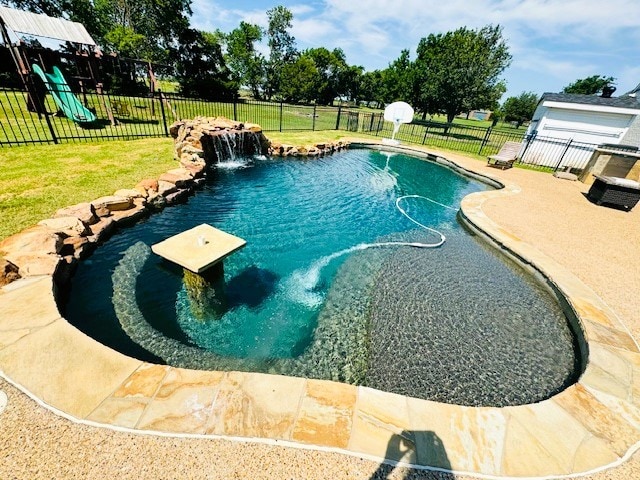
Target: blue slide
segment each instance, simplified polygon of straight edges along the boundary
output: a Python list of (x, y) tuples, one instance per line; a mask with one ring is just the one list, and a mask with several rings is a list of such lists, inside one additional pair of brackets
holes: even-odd
[(47, 73), (37, 64), (32, 65), (34, 73), (41, 77), (45, 84), (48, 90), (52, 95), (56, 104), (64, 113), (70, 119), (79, 123), (88, 123), (96, 121), (97, 118), (94, 113), (85, 108), (82, 104), (72, 92), (61, 72), (56, 65), (53, 68), (53, 73)]

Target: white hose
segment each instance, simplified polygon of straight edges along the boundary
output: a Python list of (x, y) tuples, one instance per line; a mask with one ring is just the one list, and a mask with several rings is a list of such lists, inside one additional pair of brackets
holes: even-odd
[[(438, 205), (455, 211), (456, 209), (426, 197), (418, 195), (406, 195), (397, 198), (395, 204), (397, 208), (405, 217), (418, 226), (428, 231), (439, 235), (440, 239), (435, 243), (411, 242), (401, 242), (397, 241), (370, 243), (372, 244), (363, 243), (331, 254), (321, 258), (312, 264), (307, 270), (294, 272), (288, 287), (293, 295), (298, 298), (307, 298), (304, 302), (310, 306), (314, 306), (318, 304), (322, 301), (321, 297), (317, 294), (311, 299), (301, 293), (313, 291), (316, 287), (320, 280), (320, 272), (333, 260), (351, 252), (363, 250), (371, 248), (378, 248), (394, 246), (404, 246), (416, 248), (436, 248), (445, 243), (446, 239), (445, 235), (441, 232), (425, 225), (412, 218), (400, 205), (401, 201), (408, 198), (418, 198), (426, 200)], [(297, 291), (296, 287), (290, 288), (294, 285), (301, 287), (304, 292)]]

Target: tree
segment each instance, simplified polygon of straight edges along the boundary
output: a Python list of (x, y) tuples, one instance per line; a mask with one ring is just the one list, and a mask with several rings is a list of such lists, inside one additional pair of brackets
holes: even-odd
[(238, 84), (232, 81), (230, 73), (225, 64), (219, 37), (214, 34), (193, 29), (187, 29), (181, 36), (180, 41), (183, 45), (177, 63), (177, 77), (180, 83), (182, 94), (212, 100), (229, 100), (237, 96)]
[(578, 94), (593, 95), (601, 92), (604, 87), (615, 81), (615, 78), (611, 76), (607, 77), (603, 75), (594, 75), (583, 79), (579, 79), (563, 88), (562, 93), (573, 94)]
[(411, 103), (415, 103), (415, 99), (414, 84), (413, 80), (414, 76), (414, 67), (410, 59), (410, 55), (409, 50), (404, 49), (398, 58), (389, 64), (388, 68), (383, 71), (383, 96), (385, 103), (390, 103), (396, 101), (403, 101)]
[(376, 103), (377, 108), (381, 108), (384, 104), (384, 94), (383, 89), (384, 85), (383, 74), (382, 70), (375, 70), (373, 71), (363, 73), (360, 82), (360, 87), (359, 98), (364, 101)]
[(309, 103), (317, 99), (318, 93), (318, 87), (322, 81), (320, 75), (312, 58), (306, 55), (301, 55), (295, 62), (286, 64), (283, 68), (281, 74), (282, 83), (281, 87), (280, 94), (285, 101), (294, 103), (301, 102)]
[(417, 56), (414, 66), (415, 84), (417, 89), (413, 105), (420, 111), (431, 114), (443, 112), (447, 115), (447, 121), (452, 122), (455, 116), (466, 109), (489, 108), (499, 89), (504, 88), (499, 77), (512, 60), (502, 36), (502, 30), (499, 26), (486, 26), (478, 30), (469, 30), (465, 27), (445, 34), (430, 35), (421, 39), (417, 48)]
[(169, 62), (176, 57), (181, 38), (185, 31), (189, 29), (189, 17), (192, 12), (190, 6), (192, 0), (94, 0), (95, 9), (104, 30), (103, 38), (107, 41), (105, 47), (116, 50), (119, 46), (111, 43), (106, 39), (114, 37), (109, 33), (115, 30), (126, 30), (134, 34), (144, 36), (144, 42), (134, 54), (134, 58), (138, 58), (154, 62), (165, 63)]
[(131, 58), (135, 58), (145, 49), (147, 41), (144, 35), (136, 33), (132, 28), (120, 25), (118, 25), (105, 34), (105, 43), (109, 45), (122, 56)]
[(306, 50), (302, 55), (311, 59), (315, 65), (318, 73), (318, 81), (316, 87), (316, 95), (314, 98), (317, 103), (324, 105), (332, 105), (335, 98), (346, 94), (347, 90), (347, 76), (349, 69), (344, 52), (340, 48), (330, 51), (323, 47)]
[(256, 51), (255, 43), (261, 41), (263, 34), (262, 29), (257, 25), (250, 24), (242, 21), (239, 26), (230, 33), (225, 36), (226, 46), (226, 61), (228, 66), (231, 71), (235, 81), (250, 88), (254, 98), (260, 98), (261, 94), (261, 89), (264, 77), (265, 59), (260, 53)]
[(364, 68), (361, 66), (348, 66), (348, 68), (340, 74), (342, 78), (340, 82), (342, 86), (341, 89), (341, 95), (345, 95), (350, 100), (355, 101), (358, 106), (362, 97), (362, 81)]
[(295, 45), (295, 38), (288, 32), (292, 27), (293, 14), (285, 6), (277, 6), (267, 11), (267, 16), (269, 21), (267, 31), (267, 36), (270, 53), (269, 59), (266, 63), (266, 79), (263, 90), (268, 100), (273, 96), (280, 93), (281, 79), (281, 73), (284, 66), (295, 61), (297, 57), (297, 51)]
[(506, 121), (513, 121), (517, 122), (516, 127), (519, 128), (524, 122), (529, 120), (532, 118), (539, 101), (539, 97), (534, 92), (523, 92), (517, 97), (510, 97), (503, 103), (502, 112)]

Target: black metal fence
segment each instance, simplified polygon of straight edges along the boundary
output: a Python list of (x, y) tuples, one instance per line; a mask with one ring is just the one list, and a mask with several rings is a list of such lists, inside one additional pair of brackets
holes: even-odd
[[(524, 131), (512, 131), (500, 129), (470, 126), (457, 124), (415, 120), (411, 123), (401, 125), (395, 139), (402, 141), (482, 155), (490, 155), (498, 152), (501, 146), (507, 141), (522, 141), (525, 133)], [(362, 112), (350, 110), (345, 112), (346, 121), (340, 123), (341, 127), (349, 131), (370, 134), (390, 138), (393, 133), (393, 126), (391, 122), (385, 122), (382, 113), (372, 112)]]
[(145, 96), (128, 96), (114, 95), (104, 92), (72, 92), (66, 84), (55, 86), (48, 94), (36, 85), (29, 92), (17, 89), (0, 88), (0, 146), (7, 146), (101, 140), (106, 139), (129, 139), (168, 136), (169, 128), (174, 121), (199, 116), (224, 116), (237, 121), (259, 123), (265, 131), (306, 130), (335, 130), (339, 122), (340, 108), (244, 100), (229, 102), (218, 102), (187, 98), (178, 95), (159, 92)]
[(571, 169), (580, 170), (584, 168), (590, 159), (593, 152), (598, 145), (597, 144), (575, 141), (572, 139), (563, 139), (551, 137), (541, 136), (534, 133), (525, 137), (523, 147), (520, 152), (518, 162), (524, 164), (547, 170)]

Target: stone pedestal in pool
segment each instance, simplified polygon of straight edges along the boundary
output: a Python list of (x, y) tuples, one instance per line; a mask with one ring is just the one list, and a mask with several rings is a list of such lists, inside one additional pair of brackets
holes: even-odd
[(156, 254), (183, 267), (184, 271), (183, 279), (190, 301), (192, 312), (196, 318), (202, 319), (216, 317), (216, 313), (224, 312), (225, 303), (224, 298), (224, 273), (223, 260), (230, 255), (246, 245), (247, 241), (206, 224), (202, 224), (151, 246), (151, 250)]

